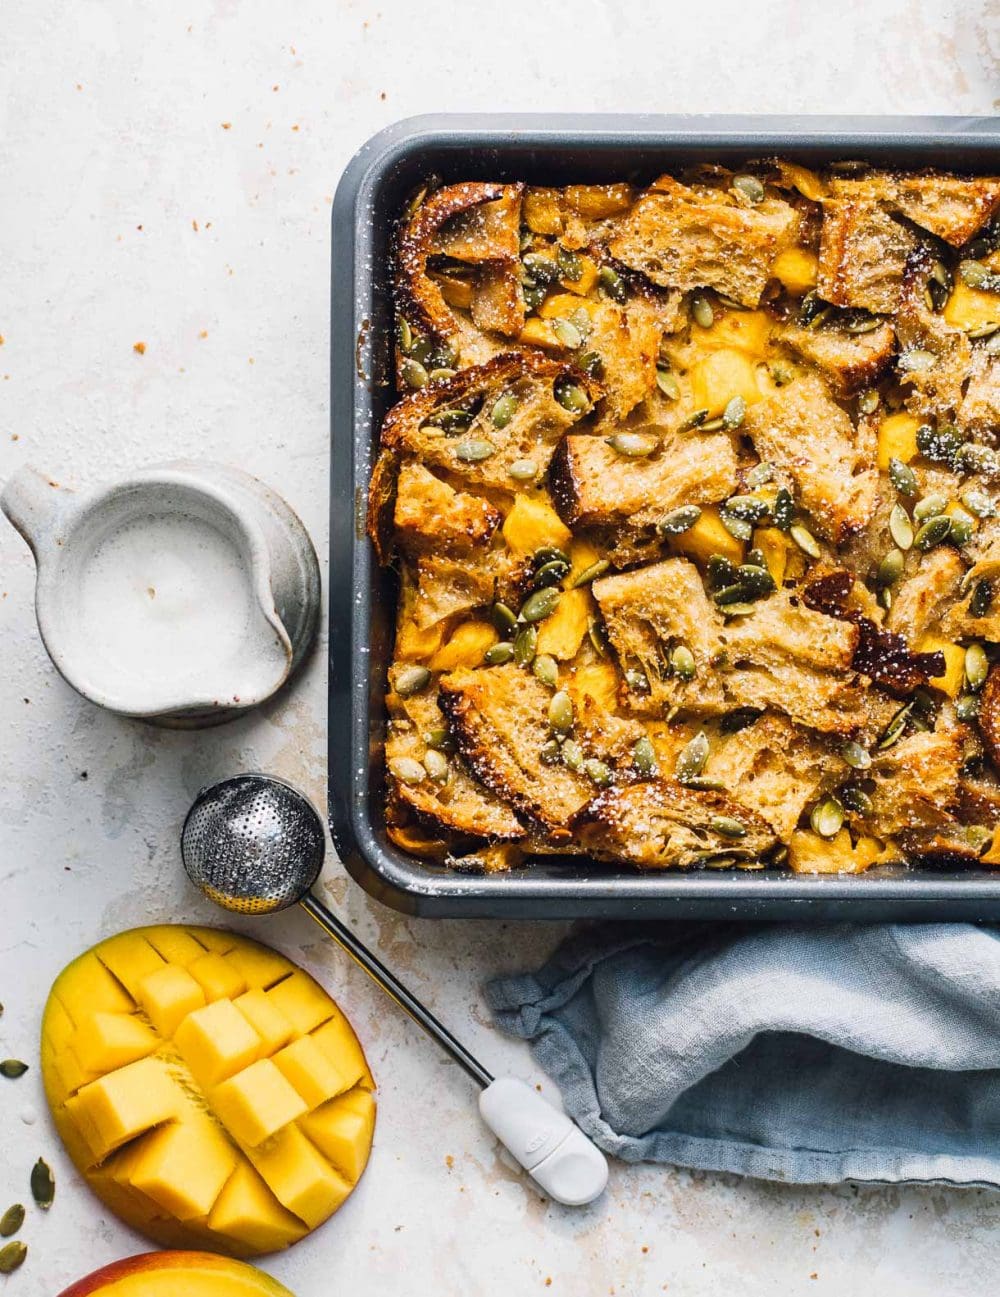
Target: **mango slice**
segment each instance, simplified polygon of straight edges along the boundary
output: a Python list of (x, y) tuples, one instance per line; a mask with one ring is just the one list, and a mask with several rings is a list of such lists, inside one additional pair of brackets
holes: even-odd
[(237, 935), (204, 928), (161, 926), (121, 933), (89, 951), (63, 971), (52, 988), (42, 1021), (42, 1074), (54, 1121), (73, 1161), (101, 1199), (130, 1225), (167, 1247), (205, 1247), (238, 1256), (252, 1256), (289, 1246), (325, 1220), (347, 1198), (365, 1168), (371, 1148), (375, 1115), (374, 1084), (362, 1049), (346, 1017), (316, 981), (279, 954)]
[(62, 1293), (60, 1297), (176, 1297), (179, 1292), (188, 1297), (293, 1297), (288, 1289), (265, 1273), (241, 1262), (208, 1253), (173, 1251), (140, 1254), (114, 1262), (77, 1281)]

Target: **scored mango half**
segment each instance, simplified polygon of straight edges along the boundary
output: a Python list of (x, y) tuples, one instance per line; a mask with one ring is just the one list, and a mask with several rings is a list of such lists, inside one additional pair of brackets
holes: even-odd
[(352, 1192), (368, 1161), (375, 1122), (374, 1082), (357, 1036), (335, 1002), (311, 977), (282, 955), (244, 937), (214, 929), (165, 925), (127, 931), (98, 944), (64, 969), (51, 988), (42, 1023), (41, 1057), (44, 1086), (55, 1124), (74, 1163), (100, 1198), (128, 1224), (167, 1247), (206, 1247), (244, 1258), (274, 1251), (294, 1243), (333, 1214)]

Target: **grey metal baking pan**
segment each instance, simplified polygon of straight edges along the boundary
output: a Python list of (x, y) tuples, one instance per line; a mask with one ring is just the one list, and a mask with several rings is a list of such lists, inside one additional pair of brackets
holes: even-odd
[(640, 873), (544, 858), (506, 875), (478, 876), (434, 867), (401, 852), (386, 838), (383, 813), (384, 673), (391, 647), (395, 592), (392, 574), (379, 570), (363, 530), (365, 498), (379, 426), (394, 397), (390, 368), (392, 318), (389, 247), (393, 221), (407, 193), (430, 172), (450, 182), (466, 179), (526, 180), (541, 183), (650, 179), (661, 170), (700, 159), (727, 162), (775, 153), (806, 162), (851, 158), (916, 166), (933, 164), (978, 172), (1000, 170), (1000, 119), (533, 115), (442, 115), (405, 120), (370, 138), (344, 171), (332, 213), (331, 534), (329, 700), (329, 801), (332, 838), (349, 872), (371, 895), (396, 909), (417, 915), (510, 918), (673, 918), (854, 920), (999, 919), (1000, 871), (940, 872), (882, 869), (859, 877), (790, 875), (777, 870)]

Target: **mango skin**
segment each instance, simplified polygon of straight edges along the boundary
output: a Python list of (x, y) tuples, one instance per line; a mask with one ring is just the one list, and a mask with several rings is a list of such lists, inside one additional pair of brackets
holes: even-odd
[(209, 1253), (172, 1251), (145, 1253), (113, 1262), (73, 1283), (59, 1297), (143, 1297), (143, 1292), (155, 1297), (156, 1276), (161, 1276), (166, 1294), (168, 1282), (182, 1287), (187, 1297), (294, 1297), (286, 1287), (262, 1272), (244, 1263)]
[[(83, 954), (60, 973), (50, 993), (42, 1021), (41, 1060), (43, 1081), (54, 1123), (73, 1162), (99, 1198), (124, 1221), (163, 1247), (208, 1248), (233, 1256), (252, 1257), (288, 1247), (336, 1211), (349, 1196), (369, 1157), (375, 1121), (374, 1082), (360, 1045), (344, 1015), (322, 988), (284, 956), (244, 937), (214, 929), (163, 925), (117, 934)], [(343, 1089), (317, 1106), (316, 1097), (297, 1106), (302, 1121), (353, 1094), (360, 1101), (344, 1113), (351, 1143), (348, 1173), (306, 1143), (289, 1139), (301, 1123), (298, 1115), (257, 1147), (242, 1145), (211, 1106), (217, 1077), (202, 1090), (182, 1053), (191, 1048), (191, 1033), (178, 1032), (192, 1010), (164, 1036), (157, 1032), (152, 1051), (123, 1064), (120, 1052), (106, 1073), (84, 1068), (73, 1052), (95, 1015), (120, 1015), (150, 1025), (142, 1003), (164, 993), (163, 969), (185, 970), (187, 993), (195, 980), (208, 1004), (247, 1005), (246, 1020), (259, 1031), (259, 1057), (270, 1059), (292, 1040), (313, 1037), (333, 1063)], [(230, 1050), (230, 1070), (238, 1076), (246, 1068), (246, 1051)], [(310, 1153), (306, 1163), (281, 1149), (294, 1147)], [(169, 1014), (156, 1013), (160, 1022), (173, 1022)], [(270, 1007), (261, 1018), (259, 997)], [(274, 1022), (283, 1023), (283, 1033), (274, 1035)], [(227, 1290), (210, 1297), (230, 1297)]]

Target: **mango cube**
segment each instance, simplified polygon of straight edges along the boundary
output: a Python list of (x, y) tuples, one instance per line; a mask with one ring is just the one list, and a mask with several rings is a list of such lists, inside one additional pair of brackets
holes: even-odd
[(488, 621), (470, 620), (459, 625), (450, 638), (430, 659), (429, 666), (432, 671), (450, 671), (460, 667), (474, 668), (482, 664), (484, 654), (499, 638), (496, 629)]
[(288, 1125), (265, 1144), (249, 1151), (250, 1159), (278, 1200), (289, 1210), (313, 1228), (339, 1207), (350, 1190), (350, 1185), (327, 1161), (296, 1125)]
[(566, 662), (576, 655), (587, 632), (590, 614), (591, 598), (587, 588), (578, 588), (564, 591), (561, 595), (555, 612), (541, 623), (538, 631), (537, 650), (538, 654), (548, 654)]
[(203, 955), (188, 965), (188, 971), (202, 988), (208, 1003), (224, 998), (231, 999), (247, 990), (245, 981), (239, 971), (219, 953), (210, 952)]
[(529, 557), (540, 548), (547, 546), (565, 548), (571, 540), (571, 533), (548, 500), (518, 495), (504, 522), (502, 529), (503, 537), (511, 551), (520, 556)]
[(157, 1059), (144, 1058), (110, 1073), (84, 1086), (77, 1095), (78, 1110), (89, 1125), (96, 1139), (95, 1153), (99, 1160), (128, 1140), (174, 1116), (178, 1108), (180, 1095), (165, 1063)]
[(888, 469), (891, 457), (907, 464), (918, 455), (916, 434), (921, 422), (916, 417), (904, 411), (889, 415), (880, 424), (877, 440), (877, 466), (884, 471)]
[(371, 1092), (358, 1087), (329, 1101), (301, 1120), (302, 1128), (310, 1139), (342, 1174), (353, 1182), (359, 1178), (368, 1160), (375, 1119), (375, 1102)]
[(209, 1092), (209, 1101), (218, 1118), (242, 1145), (254, 1147), (308, 1111), (307, 1105), (271, 1059), (260, 1059)]
[(166, 962), (140, 933), (132, 931), (121, 934), (102, 943), (100, 955), (101, 961), (135, 1000), (140, 981), (151, 972), (163, 966)]
[(135, 1003), (118, 980), (92, 952), (88, 952), (71, 965), (76, 971), (76, 976), (63, 985), (60, 1002), (65, 1012), (76, 1026), (89, 1014), (95, 1011), (130, 1012), (135, 1008)]
[(818, 275), (818, 260), (815, 254), (804, 248), (794, 247), (783, 250), (776, 258), (772, 266), (772, 273), (792, 296), (802, 296), (816, 286)]
[(354, 1084), (358, 1077), (350, 1075), (350, 1070), (340, 1066), (341, 1060), (323, 1050), (313, 1037), (305, 1035), (274, 1055), (274, 1062), (285, 1078), (294, 1088), (310, 1109), (316, 1108)]
[(186, 1015), (205, 1005), (205, 994), (198, 982), (181, 965), (167, 964), (142, 978), (137, 989), (138, 1001), (161, 1038), (170, 1039)]
[(276, 952), (254, 942), (244, 940), (224, 955), (226, 962), (234, 967), (250, 990), (261, 988), (267, 989), (288, 975), (289, 969), (288, 961)]
[(242, 1070), (257, 1058), (261, 1042), (251, 1025), (229, 999), (216, 1001), (189, 1014), (177, 1030), (174, 1043), (198, 1084), (205, 1088), (214, 1086)]
[(289, 1246), (308, 1232), (307, 1227), (279, 1203), (261, 1176), (246, 1162), (238, 1165), (220, 1193), (208, 1219), (209, 1228), (214, 1232), (230, 1237), (258, 1253), (265, 1253)]
[(106, 1072), (123, 1066), (156, 1051), (159, 1044), (157, 1034), (136, 1017), (128, 1014), (99, 1012), (94, 1014), (78, 1028), (71, 1043), (72, 1049), (83, 1068), (96, 1073)]
[(307, 1034), (329, 1018), (336, 1009), (329, 997), (308, 974), (299, 970), (266, 992), (270, 1002), (292, 1025), (296, 1033), (302, 1035)]
[(146, 930), (146, 941), (169, 963), (183, 968), (205, 954), (209, 948), (187, 930), (176, 925), (160, 925)]
[(237, 1163), (239, 1152), (214, 1122), (205, 1115), (182, 1122), (171, 1122), (151, 1132), (141, 1140), (137, 1157), (130, 1169), (130, 1183), (181, 1222), (208, 1215)]
[(313, 1031), (310, 1038), (338, 1068), (346, 1080), (345, 1088), (369, 1077), (365, 1056), (346, 1018), (339, 1012), (318, 1030)]
[(673, 551), (687, 556), (703, 566), (713, 554), (719, 554), (737, 564), (743, 562), (743, 544), (724, 527), (717, 506), (706, 506), (693, 526), (686, 531), (670, 539), (670, 546)]
[(957, 698), (962, 691), (965, 683), (965, 650), (959, 645), (936, 636), (924, 635), (918, 643), (918, 652), (941, 652), (945, 660), (945, 670), (942, 675), (929, 678), (929, 683), (952, 698)]
[(761, 401), (761, 393), (757, 383), (756, 368), (752, 359), (743, 352), (732, 349), (722, 349), (711, 353), (693, 366), (690, 372), (693, 405), (696, 410), (707, 409), (709, 420), (721, 415), (729, 401), (738, 396), (743, 398), (748, 406)]
[(292, 1025), (269, 999), (259, 986), (246, 992), (233, 1001), (234, 1006), (247, 1020), (262, 1042), (261, 1051), (262, 1055), (270, 1055), (291, 1040), (293, 1033)]

